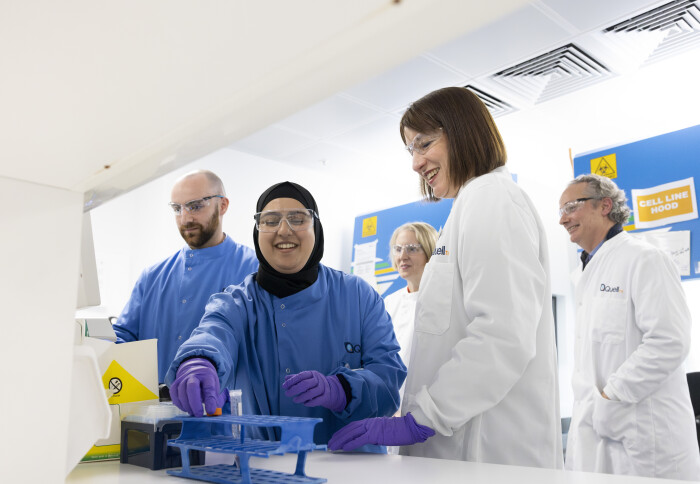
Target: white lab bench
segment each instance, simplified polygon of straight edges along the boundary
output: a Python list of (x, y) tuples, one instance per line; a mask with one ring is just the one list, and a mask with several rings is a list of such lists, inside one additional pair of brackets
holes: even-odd
[[(412, 483), (453, 484), (459, 482), (474, 484), (498, 484), (505, 483), (528, 484), (656, 484), (685, 482), (680, 481), (543, 469), (391, 455), (322, 452), (316, 451), (308, 454), (305, 469), (307, 476), (326, 478), (329, 484), (397, 484)], [(114, 484), (184, 483), (197, 481), (167, 475), (165, 470), (154, 471), (129, 464), (121, 464), (117, 461), (79, 464), (67, 478), (66, 484)], [(283, 456), (272, 456), (268, 459), (262, 458), (251, 458), (250, 466), (289, 473), (294, 473), (297, 454), (288, 454)]]

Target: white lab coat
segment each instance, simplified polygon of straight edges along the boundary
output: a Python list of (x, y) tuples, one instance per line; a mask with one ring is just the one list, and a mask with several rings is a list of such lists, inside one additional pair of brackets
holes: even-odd
[(466, 183), (459, 191), (433, 254), (423, 274), (417, 305), (414, 337), (402, 413), (411, 412), (417, 422), (435, 429), (436, 434), (424, 443), (400, 448), (404, 455), (553, 468), (563, 467), (555, 340), (547, 245), (543, 226), (530, 199), (512, 180), (507, 168), (502, 167)]
[(408, 292), (407, 288), (403, 288), (387, 296), (384, 300), (386, 310), (391, 317), (396, 337), (400, 347), (399, 355), (404, 363), (408, 365), (410, 357), (414, 328), (415, 311), (419, 291)]
[[(408, 293), (407, 287), (399, 290), (385, 297), (384, 302), (386, 310), (391, 317), (396, 337), (400, 347), (399, 355), (403, 362), (408, 366), (411, 351), (414, 329), (415, 312), (418, 295), (418, 291)], [(388, 446), (387, 449), (388, 454), (397, 455), (400, 447), (393, 446)], [(402, 401), (405, 389), (405, 381), (399, 390), (399, 395)]]
[[(574, 406), (568, 439), (566, 469), (676, 479), (700, 480), (700, 457), (692, 407), (685, 373), (682, 365), (689, 351), (691, 319), (677, 270), (670, 258), (660, 250), (623, 232), (603, 244), (580, 275), (576, 287), (575, 366), (573, 380)], [(601, 390), (613, 400), (602, 398)]]

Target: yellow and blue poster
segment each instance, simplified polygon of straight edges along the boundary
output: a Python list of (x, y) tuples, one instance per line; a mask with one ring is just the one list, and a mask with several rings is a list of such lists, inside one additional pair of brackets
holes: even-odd
[(677, 264), (683, 279), (700, 278), (700, 222), (696, 198), (695, 179), (700, 177), (700, 125), (614, 147), (596, 150), (578, 155), (574, 159), (574, 175), (594, 173), (611, 178), (625, 193), (632, 213), (629, 222), (624, 228), (637, 236), (645, 238), (668, 252)]
[(439, 231), (446, 221), (452, 206), (452, 200), (446, 199), (433, 203), (420, 201), (358, 216), (355, 220), (353, 244), (352, 273), (368, 281), (382, 296), (386, 296), (406, 286), (406, 282), (399, 276), (397, 271), (392, 267), (389, 243), (394, 230), (405, 223), (420, 221), (428, 223)]
[(644, 189), (632, 189), (632, 207), (636, 215), (635, 225), (637, 229), (650, 228), (691, 220), (698, 219), (698, 213), (695, 192), (694, 177), (676, 181)]

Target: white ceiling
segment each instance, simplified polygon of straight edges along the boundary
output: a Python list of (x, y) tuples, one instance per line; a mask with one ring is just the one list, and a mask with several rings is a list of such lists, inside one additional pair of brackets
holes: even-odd
[[(94, 205), (245, 137), (285, 117), (432, 48), (493, 21), (528, 3), (524, 0), (501, 0), (492, 3), (479, 0), (254, 0), (123, 0), (116, 2), (97, 0), (2, 0), (0, 16), (0, 176), (82, 192)], [(354, 121), (310, 121), (305, 126), (317, 140), (338, 133)], [(335, 108), (367, 122), (367, 112), (353, 101), (338, 98)], [(289, 144), (299, 146), (300, 136), (284, 132)]]
[[(390, 169), (404, 156), (398, 130), (399, 119), (408, 104), (434, 89), (446, 86), (473, 86), (499, 98), (515, 110), (528, 108), (541, 101), (538, 96), (551, 97), (620, 75), (641, 66), (665, 38), (671, 35), (668, 31), (642, 32), (615, 36), (601, 33), (604, 29), (670, 2), (643, 0), (539, 0), (530, 2), (502, 17), (429, 50), (375, 76), (335, 94), (292, 115), (274, 123), (231, 145), (233, 149), (280, 161), (298, 164), (314, 169), (324, 169), (336, 174), (365, 165)], [(511, 78), (494, 76), (498, 72), (568, 44), (573, 44), (606, 67), (606, 73), (590, 72), (572, 76), (554, 74)], [(698, 43), (697, 26), (692, 26), (694, 43)], [(676, 0), (676, 3), (693, 3), (688, 0)]]
[[(0, 176), (83, 192), (90, 207), (226, 146), (260, 156), (339, 173), (381, 160), (388, 169), (403, 154), (397, 127), (401, 113), (409, 103), (434, 89), (449, 85), (471, 85), (500, 98), (514, 109), (526, 109), (537, 101), (493, 74), (569, 43), (575, 43), (609, 67), (611, 77), (639, 64), (660, 41), (651, 33), (615, 43), (602, 35), (600, 30), (666, 2), (645, 0), (407, 0), (294, 0), (148, 0), (99, 1), (91, 0), (4, 0), (0, 17)], [(536, 90), (544, 91), (557, 82), (557, 74), (535, 79)], [(604, 76), (591, 75), (582, 81), (600, 81)]]

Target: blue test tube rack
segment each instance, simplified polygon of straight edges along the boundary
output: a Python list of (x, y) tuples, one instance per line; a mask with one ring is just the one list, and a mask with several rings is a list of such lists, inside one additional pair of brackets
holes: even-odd
[[(324, 483), (326, 479), (306, 476), (304, 470), (307, 452), (315, 450), (326, 450), (326, 445), (316, 445), (313, 441), (313, 429), (322, 419), (314, 418), (275, 416), (258, 416), (250, 415), (236, 416), (225, 415), (216, 417), (183, 417), (176, 419), (182, 421), (182, 431), (178, 439), (168, 440), (168, 445), (179, 447), (182, 460), (182, 469), (167, 470), (169, 475), (223, 484), (235, 484)], [(249, 459), (253, 457), (267, 458), (272, 455), (282, 455), (288, 453), (298, 453), (295, 472), (290, 474), (262, 469), (249, 468)], [(189, 456), (190, 450), (230, 454), (235, 454), (238, 458), (239, 466), (222, 464), (210, 466), (190, 466)], [(269, 441), (246, 438), (245, 429), (250, 426), (267, 427), (277, 427), (281, 429), (280, 441)], [(240, 425), (240, 437), (232, 437), (230, 431), (232, 425)]]

